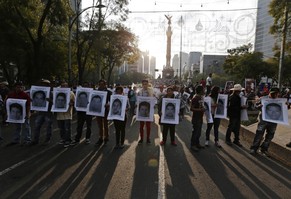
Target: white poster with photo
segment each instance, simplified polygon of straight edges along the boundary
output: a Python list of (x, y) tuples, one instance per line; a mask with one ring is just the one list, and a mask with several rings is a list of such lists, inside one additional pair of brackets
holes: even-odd
[(26, 112), (26, 102), (27, 100), (18, 99), (8, 98), (6, 102), (7, 118), (7, 120), (5, 121), (12, 123), (23, 123), (25, 122)]
[(46, 99), (50, 97), (50, 87), (35, 86), (31, 86), (30, 92), (31, 104), (31, 110), (40, 111), (47, 111), (48, 109), (49, 103)]
[(227, 109), (228, 99), (228, 95), (224, 94), (218, 94), (217, 102), (217, 106), (215, 110), (214, 118), (227, 118)]
[(225, 85), (225, 92), (228, 93), (230, 92), (230, 89), (234, 87), (234, 81), (227, 81)]
[[(247, 109), (242, 109), (241, 112), (241, 121), (248, 121), (249, 120), (248, 116)], [(242, 106), (246, 105), (247, 101), (247, 97), (242, 96), (241, 99), (241, 106)]]
[(67, 112), (69, 107), (70, 99), (70, 92), (71, 92), (70, 88), (63, 88), (57, 87), (53, 89), (53, 101), (52, 112)]
[(75, 106), (76, 110), (76, 111), (80, 111), (85, 112), (87, 111), (87, 107), (89, 103), (89, 100), (90, 94), (93, 89), (91, 88), (77, 87), (76, 92), (76, 98), (74, 106)]
[(204, 106), (205, 110), (204, 115), (205, 113), (207, 123), (213, 123), (213, 120), (211, 112), (211, 97), (204, 97)]
[(107, 119), (110, 120), (119, 120), (124, 121), (125, 119), (125, 113), (126, 107), (128, 103), (128, 97), (123, 95), (111, 95), (110, 102), (110, 108), (109, 113)]
[(286, 99), (284, 98), (278, 98), (274, 99), (268, 98), (263, 98), (261, 99), (262, 107), (262, 119), (265, 121), (276, 123), (280, 124), (289, 125), (288, 116), (288, 109), (286, 103)]
[(136, 121), (154, 121), (154, 107), (156, 103), (156, 98), (154, 97), (146, 97), (138, 96), (137, 99), (136, 117)]
[(163, 98), (162, 100), (161, 123), (168, 124), (177, 124), (179, 123), (179, 119), (180, 103), (180, 99), (167, 98)]
[(89, 115), (104, 117), (105, 115), (105, 108), (107, 96), (108, 92), (106, 91), (102, 91), (92, 90), (89, 97), (89, 104), (87, 107), (87, 109), (86, 114)]

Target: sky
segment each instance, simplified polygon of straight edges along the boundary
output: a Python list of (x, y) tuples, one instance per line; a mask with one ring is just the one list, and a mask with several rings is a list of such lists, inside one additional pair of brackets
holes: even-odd
[[(171, 40), (172, 43), (171, 54), (172, 59), (175, 54), (179, 54), (180, 51), (188, 53), (191, 51), (198, 51), (207, 54), (227, 54), (227, 49), (237, 47), (249, 43), (254, 43), (257, 7), (257, 0), (167, 0), (130, 0), (128, 7), (130, 11), (129, 17), (125, 25), (131, 29), (131, 31), (137, 35), (139, 39), (139, 48), (143, 51), (149, 51), (150, 55), (156, 57), (157, 68), (160, 69), (166, 64), (166, 31), (168, 27), (168, 22), (165, 15), (171, 16), (171, 26), (173, 34)], [(93, 0), (83, 0), (83, 7), (90, 6)], [(181, 17), (183, 22), (181, 26)]]

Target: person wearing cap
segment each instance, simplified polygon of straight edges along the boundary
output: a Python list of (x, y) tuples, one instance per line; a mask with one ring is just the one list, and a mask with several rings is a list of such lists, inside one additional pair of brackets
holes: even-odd
[(241, 100), (240, 93), (242, 89), (242, 86), (239, 84), (235, 84), (233, 88), (229, 89), (233, 92), (232, 93), (229, 98), (228, 108), (227, 113), (228, 113), (229, 121), (228, 128), (227, 128), (225, 140), (226, 144), (230, 145), (231, 146), (232, 145), (231, 138), (231, 132), (234, 132), (234, 139), (233, 143), (238, 146), (242, 148), (242, 144), (240, 142), (239, 134), (240, 129), (241, 115), (241, 110), (247, 108), (247, 106), (245, 105), (241, 105)]
[(41, 79), (39, 83), (39, 86), (45, 87), (49, 87), (51, 88), (49, 98), (45, 98), (45, 101), (48, 101), (49, 105), (48, 106), (48, 110), (46, 111), (37, 111), (35, 114), (35, 124), (33, 132), (34, 132), (34, 138), (32, 142), (31, 141), (31, 145), (35, 145), (39, 144), (39, 141), (41, 128), (46, 122), (46, 137), (44, 143), (43, 141), (43, 145), (47, 145), (51, 142), (50, 141), (52, 134), (52, 130), (53, 118), (54, 120), (53, 114), (51, 111), (51, 109), (53, 101), (53, 94), (52, 90), (51, 83), (50, 81), (45, 79)]
[[(256, 133), (251, 147), (250, 148), (250, 153), (252, 154), (256, 154), (258, 149), (260, 148), (260, 152), (268, 157), (270, 156), (269, 152), (268, 151), (269, 146), (274, 136), (276, 130), (277, 124), (278, 123), (268, 122), (263, 120), (262, 117), (262, 113), (260, 113), (259, 117), (260, 119), (259, 124), (258, 122)], [(278, 98), (280, 92), (279, 88), (274, 87), (270, 89), (269, 94), (268, 96), (264, 96), (265, 98), (269, 98), (274, 99)], [(260, 101), (256, 103), (256, 108), (260, 110), (261, 111), (262, 107), (261, 100), (258, 100)], [(264, 136), (264, 135), (266, 130), (266, 135)], [(263, 141), (263, 142), (261, 144), (262, 139)], [(262, 98), (263, 97), (259, 98), (262, 99)]]
[(16, 82), (14, 85), (14, 90), (8, 94), (7, 98), (5, 101), (5, 105), (7, 99), (11, 98), (16, 99), (21, 99), (26, 100), (26, 114), (25, 121), (23, 124), (19, 123), (14, 123), (15, 127), (15, 131), (14, 133), (12, 142), (7, 145), (11, 145), (18, 144), (21, 142), (21, 132), (22, 134), (23, 139), (22, 144), (25, 145), (30, 145), (31, 141), (31, 136), (30, 117), (30, 107), (31, 101), (30, 97), (27, 93), (23, 91), (23, 86), (22, 82)]

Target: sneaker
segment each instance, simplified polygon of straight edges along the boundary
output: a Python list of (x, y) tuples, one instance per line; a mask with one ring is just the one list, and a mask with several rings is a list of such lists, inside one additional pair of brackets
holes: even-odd
[(199, 150), (199, 148), (197, 146), (193, 145), (192, 147), (191, 145), (191, 150), (194, 150), (192, 151), (198, 152)]
[(60, 140), (58, 144), (61, 145), (62, 145), (66, 142), (64, 140)]
[(287, 147), (291, 148), (291, 143), (290, 141), (287, 145), (286, 143), (286, 147)]
[(86, 139), (85, 142), (85, 144), (90, 144), (91, 143), (90, 139)]
[(234, 141), (233, 143), (238, 146), (240, 147), (244, 146), (238, 141)]
[(20, 145), (23, 146), (31, 146), (31, 143), (33, 142), (29, 141), (25, 141)]
[(140, 139), (138, 142), (138, 144), (142, 144), (143, 143), (143, 139)]
[(256, 155), (256, 150), (255, 149), (251, 149), (250, 152), (250, 154), (254, 155), (255, 153)]
[(227, 140), (226, 139), (225, 143), (230, 146), (232, 146), (232, 142)]
[(221, 148), (221, 146), (219, 142), (217, 141), (216, 140), (215, 145), (216, 147)]
[(122, 149), (126, 146), (123, 144), (122, 144), (118, 147), (121, 149)]
[(163, 142), (162, 140), (160, 143), (161, 146), (164, 146), (165, 144), (164, 140)]
[(99, 140), (97, 141), (95, 145), (98, 146), (102, 145), (103, 141), (103, 139), (99, 138)]
[(74, 145), (80, 144), (78, 143), (80, 142), (75, 140), (70, 143), (71, 146), (76, 146)]
[(64, 143), (64, 148), (66, 148), (70, 146), (70, 141), (69, 143), (68, 141)]
[(270, 155), (268, 151), (264, 150), (260, 150), (261, 153), (267, 157), (270, 157)]
[(209, 145), (209, 141), (207, 139), (205, 142), (205, 146), (208, 147)]
[(171, 144), (173, 146), (177, 146), (176, 142), (174, 141), (172, 141)]
[(19, 144), (21, 142), (16, 142), (14, 141), (9, 143), (5, 146), (11, 146)]
[(150, 139), (147, 139), (147, 144), (151, 144), (151, 143)]

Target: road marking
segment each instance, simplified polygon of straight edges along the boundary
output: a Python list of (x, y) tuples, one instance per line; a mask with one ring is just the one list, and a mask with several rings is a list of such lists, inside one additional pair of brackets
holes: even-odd
[[(159, 179), (158, 188), (158, 199), (164, 199), (165, 197), (165, 171), (164, 167), (165, 162), (165, 158), (162, 146), (160, 144), (159, 146), (160, 151), (159, 158), (159, 170), (158, 175)], [(160, 130), (160, 128), (158, 128), (159, 138), (161, 141), (162, 139), (162, 134)]]

